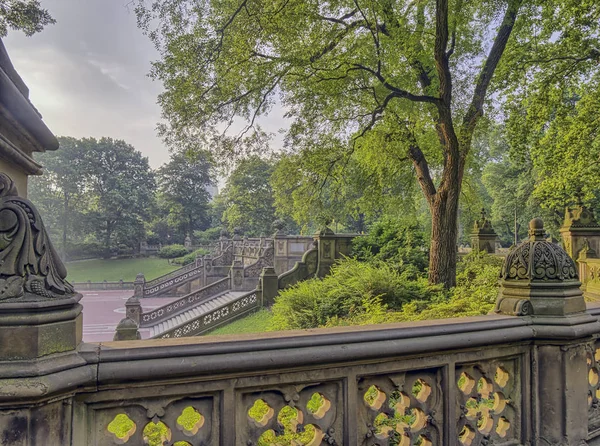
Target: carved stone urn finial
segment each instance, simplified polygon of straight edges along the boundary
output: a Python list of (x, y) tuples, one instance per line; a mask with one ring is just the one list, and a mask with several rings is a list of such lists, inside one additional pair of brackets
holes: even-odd
[(537, 217), (529, 223), (529, 239), (523, 242), (510, 252), (504, 262), (500, 277), (500, 290), (495, 311), (502, 314), (544, 316), (563, 316), (584, 312), (586, 308), (582, 293), (575, 263), (559, 245), (549, 242), (545, 238), (544, 222)]

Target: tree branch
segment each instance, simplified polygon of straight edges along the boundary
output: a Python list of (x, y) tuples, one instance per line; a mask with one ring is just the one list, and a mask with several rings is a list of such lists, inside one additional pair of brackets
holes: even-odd
[(488, 88), (496, 68), (506, 47), (509, 38), (513, 29), (522, 0), (510, 0), (506, 11), (489, 54), (483, 65), (476, 84), (472, 100), (463, 120), (463, 130), (467, 135), (472, 134), (476, 123), (482, 113), (483, 105)]
[(439, 85), (440, 99), (445, 106), (450, 107), (452, 95), (452, 88), (451, 75), (448, 62), (448, 56), (446, 50), (448, 43), (448, 0), (436, 0), (436, 29), (434, 49), (434, 58), (439, 80)]
[(382, 74), (364, 65), (355, 63), (354, 66), (368, 72), (378, 79), (382, 84), (385, 87), (392, 92), (395, 93), (395, 97), (401, 98), (405, 98), (415, 102), (423, 102), (437, 104), (439, 101), (439, 99), (431, 96), (423, 95), (416, 95), (404, 90), (398, 88), (390, 84), (389, 83)]

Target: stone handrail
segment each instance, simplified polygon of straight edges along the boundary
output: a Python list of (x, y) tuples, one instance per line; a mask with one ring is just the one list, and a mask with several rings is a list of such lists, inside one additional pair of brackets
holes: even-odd
[(193, 262), (189, 264), (182, 267), (168, 273), (146, 282), (146, 286), (152, 287), (166, 281), (170, 279), (178, 276), (184, 273), (202, 266), (195, 263), (197, 262)]
[(134, 289), (134, 282), (124, 281), (112, 281), (94, 282), (89, 281), (85, 282), (73, 282), (72, 284), (76, 290), (80, 291), (85, 290), (130, 290)]
[(226, 277), (208, 285), (181, 298), (174, 302), (162, 306), (148, 312), (142, 313), (140, 317), (140, 327), (146, 327), (151, 326), (158, 323), (197, 305), (207, 299), (230, 289), (230, 278)]
[(278, 276), (278, 289), (284, 289), (310, 277), (313, 277), (317, 271), (317, 264), (318, 250), (316, 247), (305, 252), (300, 262), (296, 262), (293, 268), (286, 272), (285, 272)]
[(244, 267), (244, 277), (259, 277), (263, 267), (272, 267), (274, 259), (274, 250), (272, 246), (271, 247), (266, 248), (260, 257), (254, 262)]
[[(581, 370), (566, 363), (551, 365), (558, 358), (533, 342), (546, 339), (549, 332), (528, 318), (504, 316), (487, 316), (469, 318), (374, 326), (268, 333), (250, 336), (197, 337), (83, 344), (78, 351), (79, 362), (61, 366), (59, 379), (29, 377), (24, 369), (19, 386), (0, 393), (0, 402), (54, 399), (43, 410), (62, 410), (64, 422), (56, 421), (45, 443), (79, 445), (144, 444), (144, 438), (154, 432), (170, 444), (181, 441), (194, 446), (206, 444), (251, 445), (281, 441), (296, 444), (366, 445), (417, 444), (434, 446), (461, 445), (585, 444), (600, 434), (596, 428), (600, 408), (586, 404), (587, 387), (594, 396), (599, 383), (594, 378), (595, 360)], [(586, 347), (593, 354), (597, 348), (587, 329), (575, 337), (589, 339), (585, 347), (567, 342), (564, 353), (574, 361), (585, 363)], [(557, 386), (548, 394), (537, 391), (554, 380), (568, 379), (570, 392), (563, 393)], [(565, 425), (569, 426), (568, 437), (561, 437)], [(594, 333), (600, 333), (600, 325), (595, 321)], [(557, 404), (546, 407), (555, 395)], [(59, 434), (71, 440), (60, 443)]]
[(204, 267), (202, 264), (198, 265), (195, 262), (185, 266), (161, 277), (146, 283), (144, 286), (143, 297), (150, 297), (154, 295), (176, 286), (182, 285), (184, 281), (199, 276), (203, 273)]
[(260, 307), (259, 296), (259, 292), (255, 290), (241, 296), (235, 300), (226, 304), (221, 305), (202, 317), (177, 326), (165, 332), (160, 334), (159, 338), (177, 338), (189, 336), (194, 336), (210, 330), (216, 327), (226, 323)]

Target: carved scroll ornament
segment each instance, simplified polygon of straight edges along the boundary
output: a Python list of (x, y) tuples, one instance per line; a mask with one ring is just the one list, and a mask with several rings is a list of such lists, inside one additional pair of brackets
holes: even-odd
[(59, 298), (74, 294), (74, 288), (65, 280), (67, 272), (65, 267), (51, 243), (40, 216), (38, 212), (29, 200), (19, 197), (14, 183), (8, 175), (0, 172), (0, 301), (25, 297), (29, 300), (36, 300), (48, 298)]

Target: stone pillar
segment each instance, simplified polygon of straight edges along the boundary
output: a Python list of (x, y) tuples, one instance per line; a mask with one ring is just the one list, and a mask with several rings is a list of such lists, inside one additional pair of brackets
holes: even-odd
[(231, 291), (240, 291), (244, 290), (244, 267), (242, 262), (238, 261), (235, 261), (230, 270), (231, 286)]
[(82, 341), (82, 307), (79, 303), (81, 297), (66, 280), (67, 272), (49, 238), (39, 214), (31, 202), (17, 196), (13, 181), (6, 175), (0, 172), (0, 238), (2, 242), (3, 261), (0, 265), (0, 397), (2, 409), (0, 413), (0, 445), (61, 445), (69, 442), (71, 396), (69, 392), (60, 396), (53, 393), (57, 386), (67, 386), (87, 378), (88, 373), (80, 366), (86, 362), (79, 354), (78, 347)]
[(532, 381), (533, 403), (532, 411), (535, 422), (533, 428), (533, 444), (546, 445), (585, 445), (588, 432), (588, 355), (587, 350), (591, 350), (592, 335), (599, 332), (600, 326), (597, 319), (588, 314), (581, 290), (575, 263), (560, 246), (546, 241), (543, 223), (539, 218), (530, 221), (529, 240), (522, 243), (509, 253), (502, 268), (499, 294), (495, 311), (501, 314), (527, 316), (531, 318), (534, 341), (532, 352), (532, 366), (530, 373)]
[(326, 227), (314, 235), (315, 240), (317, 240), (318, 254), (318, 259), (316, 277), (323, 277), (328, 274), (331, 267), (335, 261), (335, 233), (330, 228)]
[(600, 252), (600, 227), (595, 218), (592, 211), (581, 205), (565, 208), (565, 218), (560, 231), (563, 242), (564, 249), (571, 258), (577, 260), (580, 251), (583, 247), (586, 239), (590, 248), (596, 252)]
[(184, 243), (184, 247), (189, 251), (193, 250), (192, 249), (192, 242), (191, 238), (188, 233), (188, 235), (185, 238)]
[(497, 235), (494, 230), (488, 218), (487, 220), (485, 209), (482, 209), (480, 219), (475, 221), (473, 229), (471, 233), (471, 242), (472, 250), (475, 252), (483, 251), (491, 254), (495, 253), (496, 247)]
[(316, 276), (319, 277), (323, 277), (328, 274), (331, 267), (337, 259), (350, 255), (352, 250), (352, 241), (356, 235), (354, 234), (336, 234), (330, 229), (326, 227), (313, 236), (317, 243), (318, 253), (318, 260)]
[(142, 307), (139, 299), (136, 295), (127, 300), (125, 304), (126, 312), (126, 316), (131, 319), (139, 325), (140, 321), (140, 317), (142, 313)]
[(136, 276), (134, 283), (134, 296), (138, 298), (143, 298), (144, 294), (145, 282), (145, 277), (143, 273), (138, 273)]
[(289, 269), (288, 260), (288, 241), (286, 235), (278, 231), (273, 235), (274, 253), (274, 263), (273, 263), (275, 270), (278, 274), (281, 274)]
[(117, 326), (115, 332), (113, 339), (115, 341), (136, 340), (140, 340), (141, 336), (138, 330), (138, 324), (133, 320), (128, 317), (121, 320)]
[(278, 276), (276, 273), (274, 268), (270, 267), (265, 267), (262, 271), (260, 277), (259, 284), (262, 294), (262, 307), (270, 307), (274, 302), (275, 297), (278, 295)]
[(203, 263), (202, 282), (203, 286), (209, 285), (208, 284), (208, 277), (212, 270), (212, 257), (209, 253), (208, 255), (204, 256)]

